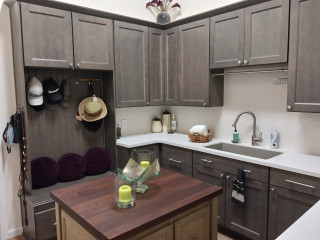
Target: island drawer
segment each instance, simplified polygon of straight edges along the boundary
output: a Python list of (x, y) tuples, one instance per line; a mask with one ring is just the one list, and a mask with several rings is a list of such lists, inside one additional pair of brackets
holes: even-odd
[(269, 178), (269, 168), (264, 166), (231, 159), (210, 154), (198, 152), (193, 152), (193, 162), (200, 165), (216, 169), (225, 172), (237, 175), (237, 168), (243, 168), (245, 172), (245, 177), (249, 179), (255, 180), (267, 183)]
[(160, 164), (162, 165), (160, 166), (169, 170), (183, 174), (187, 176), (192, 177), (192, 151), (187, 149), (184, 149), (177, 147), (167, 145), (163, 145), (162, 148), (162, 156)]
[(36, 233), (37, 239), (55, 239), (56, 235), (56, 226), (55, 207), (39, 212), (36, 212), (35, 215)]
[(288, 189), (299, 192), (311, 195), (318, 197), (320, 197), (320, 179), (315, 177), (308, 176), (301, 174), (286, 171), (272, 168), (270, 171), (270, 184)]

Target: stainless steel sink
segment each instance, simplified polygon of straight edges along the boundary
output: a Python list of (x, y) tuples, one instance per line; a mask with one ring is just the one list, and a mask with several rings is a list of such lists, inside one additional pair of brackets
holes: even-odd
[(282, 154), (282, 152), (277, 152), (269, 150), (260, 149), (252, 147), (249, 147), (238, 145), (226, 143), (217, 143), (219, 144), (210, 145), (205, 147), (208, 148), (223, 151), (242, 155), (256, 158), (265, 159), (269, 159)]

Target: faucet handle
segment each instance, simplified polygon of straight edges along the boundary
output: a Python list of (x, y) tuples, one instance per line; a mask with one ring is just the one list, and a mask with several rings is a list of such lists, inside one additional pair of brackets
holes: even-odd
[(262, 134), (262, 132), (260, 132), (259, 136), (259, 140), (262, 141), (263, 141)]

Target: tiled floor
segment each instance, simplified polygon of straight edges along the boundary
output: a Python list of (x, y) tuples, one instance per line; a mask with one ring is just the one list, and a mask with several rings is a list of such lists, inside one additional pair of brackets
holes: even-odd
[[(234, 240), (220, 233), (218, 233), (218, 240)], [(20, 236), (9, 239), (10, 240), (25, 240), (25, 239), (22, 235)]]

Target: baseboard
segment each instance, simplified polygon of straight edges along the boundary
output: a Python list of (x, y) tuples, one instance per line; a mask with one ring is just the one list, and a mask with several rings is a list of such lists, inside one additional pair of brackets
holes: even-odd
[(9, 230), (8, 233), (8, 239), (21, 235), (22, 235), (23, 231), (23, 228), (21, 227), (18, 228)]

